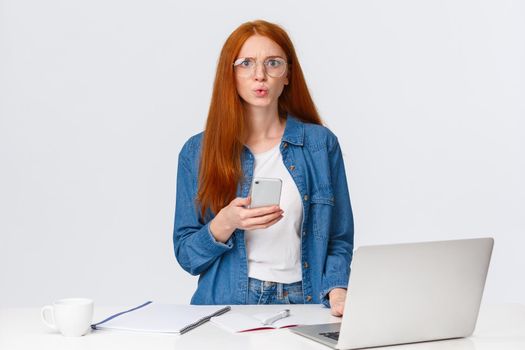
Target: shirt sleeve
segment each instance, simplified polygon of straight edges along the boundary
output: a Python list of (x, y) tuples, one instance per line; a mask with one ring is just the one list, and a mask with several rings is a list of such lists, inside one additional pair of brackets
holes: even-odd
[(197, 275), (203, 272), (218, 258), (223, 254), (233, 248), (232, 236), (226, 243), (216, 241), (209, 228), (210, 222), (204, 224), (200, 214), (200, 210), (197, 204), (196, 198), (197, 188), (197, 174), (193, 173), (188, 160), (185, 156), (185, 147), (179, 155), (177, 178), (176, 203), (173, 239), (175, 255), (177, 260), (183, 269), (193, 275)]
[(350, 270), (350, 264), (352, 259), (353, 249), (354, 227), (353, 217), (342, 153), (337, 139), (335, 143), (329, 151), (330, 167), (332, 183), (334, 192), (334, 211), (331, 217), (330, 229), (327, 255), (322, 278), (322, 288), (320, 297), (321, 301), (325, 306), (330, 307), (328, 293), (335, 288), (347, 288), (349, 280)]

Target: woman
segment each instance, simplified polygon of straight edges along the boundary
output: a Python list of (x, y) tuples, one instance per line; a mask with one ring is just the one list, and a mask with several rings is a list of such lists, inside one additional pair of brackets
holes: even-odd
[[(342, 316), (349, 276), (353, 245), (353, 219), (341, 150), (335, 135), (323, 126), (307, 88), (294, 48), (286, 32), (277, 25), (260, 20), (244, 23), (229, 36), (221, 52), (205, 131), (190, 138), (179, 154), (174, 239), (175, 254), (180, 265), (191, 274), (200, 276), (198, 286), (191, 304), (322, 303), (330, 308), (333, 315)], [(280, 205), (250, 209), (250, 187), (254, 177), (280, 178), (283, 184)]]

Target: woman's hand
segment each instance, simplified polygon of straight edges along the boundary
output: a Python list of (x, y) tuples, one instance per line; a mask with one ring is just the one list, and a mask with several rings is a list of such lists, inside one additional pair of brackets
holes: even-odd
[(331, 310), (331, 314), (334, 316), (341, 316), (343, 315), (347, 290), (342, 288), (333, 288), (329, 293), (329, 299)]
[(235, 229), (252, 230), (266, 228), (271, 226), (280, 220), (283, 216), (283, 210), (278, 206), (269, 206), (251, 209), (245, 208), (251, 203), (251, 197), (245, 198), (236, 198), (230, 202), (227, 206), (221, 209), (210, 224), (210, 230), (215, 239), (223, 243), (227, 241)]

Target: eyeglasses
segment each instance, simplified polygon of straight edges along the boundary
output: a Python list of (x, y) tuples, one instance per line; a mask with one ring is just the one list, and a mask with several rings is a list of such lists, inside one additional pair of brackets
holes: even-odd
[[(267, 57), (263, 62), (263, 68), (265, 73), (269, 76), (274, 78), (278, 78), (283, 76), (287, 68), (287, 64), (286, 60), (280, 57)], [(248, 57), (243, 57), (245, 58), (240, 58), (234, 61), (233, 66), (235, 71), (239, 76), (244, 77), (251, 77), (255, 74), (257, 62), (254, 58)]]

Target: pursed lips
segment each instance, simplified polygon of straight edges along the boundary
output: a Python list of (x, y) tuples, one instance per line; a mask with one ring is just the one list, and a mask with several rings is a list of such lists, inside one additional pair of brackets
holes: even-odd
[(263, 86), (264, 87), (257, 87), (257, 88), (253, 90), (256, 96), (259, 97), (264, 97), (268, 96), (268, 88)]

